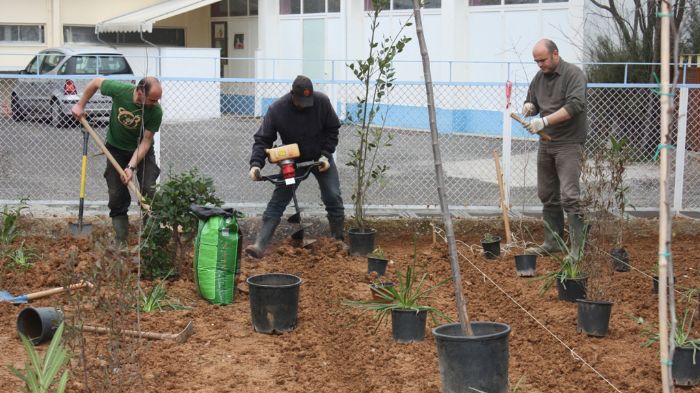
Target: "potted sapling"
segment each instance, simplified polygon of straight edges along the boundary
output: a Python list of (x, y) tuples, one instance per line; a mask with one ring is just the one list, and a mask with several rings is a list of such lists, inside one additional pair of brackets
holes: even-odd
[[(540, 295), (546, 293), (550, 288), (556, 284), (558, 292), (558, 299), (573, 302), (577, 299), (585, 299), (588, 276), (582, 269), (582, 265), (569, 257), (569, 250), (566, 244), (557, 233), (554, 237), (564, 251), (564, 256), (557, 254), (552, 254), (551, 257), (559, 262), (559, 269), (541, 276), (534, 278), (534, 280), (544, 280), (540, 290)], [(579, 254), (576, 260), (581, 261), (584, 255), (584, 251), (590, 226), (585, 224), (583, 235), (581, 240), (582, 244), (578, 248)]]
[(376, 246), (371, 253), (367, 255), (368, 263), (368, 274), (376, 273), (376, 276), (382, 276), (385, 274), (388, 260), (385, 256), (384, 250), (380, 246)]
[(484, 255), (487, 259), (497, 259), (500, 254), (500, 244), (501, 238), (500, 236), (496, 236), (488, 232), (482, 236), (481, 243)]
[(402, 24), (395, 36), (379, 39), (379, 18), (381, 11), (388, 6), (388, 1), (372, 1), (374, 11), (371, 15), (369, 47), (367, 57), (347, 65), (361, 84), (361, 90), (357, 97), (358, 102), (354, 105), (349, 104), (344, 122), (353, 128), (358, 144), (356, 148), (351, 148), (347, 165), (353, 168), (354, 178), (352, 199), (354, 204), (353, 224), (349, 230), (349, 254), (354, 255), (365, 255), (373, 251), (376, 230), (370, 227), (366, 218), (366, 209), (368, 201), (368, 191), (375, 185), (383, 183), (384, 177), (389, 167), (382, 162), (380, 152), (384, 148), (391, 146), (392, 134), (384, 129), (390, 107), (384, 103), (393, 89), (396, 77), (393, 62), (395, 57), (404, 50), (405, 45), (410, 41), (410, 37), (403, 35), (404, 28), (412, 24), (408, 21)]
[(615, 231), (615, 239), (614, 246), (610, 252), (612, 260), (614, 271), (619, 272), (628, 272), (630, 268), (629, 254), (624, 246), (623, 237), (628, 218), (626, 214), (627, 207), (635, 207), (629, 203), (628, 196), (629, 186), (624, 185), (624, 175), (629, 158), (628, 139), (624, 137), (620, 139), (610, 136), (610, 141), (606, 156), (609, 167), (609, 184), (611, 193), (614, 200), (613, 206), (617, 213), (617, 218), (614, 223)]
[(585, 333), (589, 336), (603, 337), (607, 336), (613, 303), (610, 298), (609, 291), (612, 284), (612, 267), (607, 261), (607, 254), (600, 251), (594, 254), (587, 265), (588, 277), (585, 298), (576, 299), (577, 307), (577, 333)]
[(421, 341), (425, 338), (426, 319), (429, 314), (434, 324), (438, 324), (438, 318), (451, 322), (447, 316), (428, 303), (434, 290), (450, 281), (449, 277), (433, 285), (429, 285), (426, 280), (427, 273), (419, 275), (416, 269), (416, 253), (414, 240), (414, 250), (413, 261), (408, 264), (404, 273), (396, 272), (396, 283), (392, 286), (379, 286), (374, 290), (379, 297), (369, 300), (356, 301), (352, 300), (346, 300), (342, 304), (367, 311), (374, 311), (376, 320), (375, 331), (390, 317), (392, 322), (392, 336), (397, 343), (408, 343)]

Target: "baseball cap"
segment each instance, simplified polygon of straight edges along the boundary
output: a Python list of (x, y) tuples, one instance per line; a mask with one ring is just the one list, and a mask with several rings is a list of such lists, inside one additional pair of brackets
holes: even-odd
[(314, 102), (313, 97), (313, 85), (310, 79), (303, 75), (298, 75), (294, 81), (292, 87), (292, 97), (296, 105), (305, 108), (312, 107)]

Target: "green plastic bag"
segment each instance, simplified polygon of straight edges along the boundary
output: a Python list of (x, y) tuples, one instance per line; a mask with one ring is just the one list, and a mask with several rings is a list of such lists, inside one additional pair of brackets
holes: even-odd
[(200, 295), (212, 304), (231, 304), (235, 298), (236, 278), (241, 269), (239, 264), (242, 248), (242, 235), (236, 219), (241, 215), (232, 208), (226, 209), (214, 207), (204, 207), (192, 204), (191, 209), (199, 219), (198, 231), (194, 246), (194, 278)]

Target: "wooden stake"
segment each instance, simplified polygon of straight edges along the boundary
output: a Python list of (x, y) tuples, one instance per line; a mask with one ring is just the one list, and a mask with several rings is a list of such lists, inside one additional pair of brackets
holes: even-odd
[(500, 164), (500, 157), (497, 151), (494, 149), (493, 154), (495, 162), (500, 198), (500, 202), (504, 224), (506, 235), (506, 241), (508, 245), (512, 242), (510, 226), (509, 217), (509, 207), (506, 201), (505, 194), (504, 180)]

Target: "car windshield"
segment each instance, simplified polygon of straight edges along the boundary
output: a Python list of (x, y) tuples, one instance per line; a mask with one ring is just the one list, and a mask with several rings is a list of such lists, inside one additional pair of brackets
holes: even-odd
[(132, 70), (124, 57), (117, 55), (77, 55), (68, 59), (60, 69), (58, 74), (71, 75), (77, 75), (90, 74), (94, 75), (131, 74)]
[(36, 74), (38, 69), (39, 73), (43, 74), (47, 73), (51, 71), (63, 60), (65, 56), (63, 54), (50, 52), (48, 53), (43, 53), (35, 56), (29, 64), (24, 70), (28, 73), (32, 73)]

